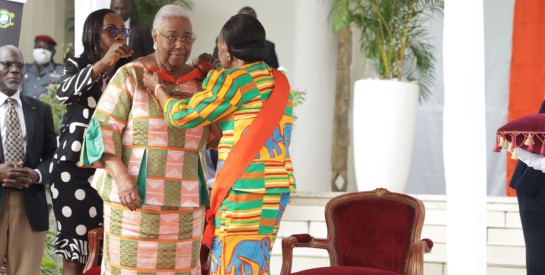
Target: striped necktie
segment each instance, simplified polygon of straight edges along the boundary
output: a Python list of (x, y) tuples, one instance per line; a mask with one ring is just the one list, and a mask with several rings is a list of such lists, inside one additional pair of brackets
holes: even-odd
[(7, 136), (6, 137), (6, 146), (4, 154), (5, 158), (5, 162), (18, 162), (24, 160), (24, 143), (21, 126), (18, 115), (15, 109), (17, 102), (14, 98), (8, 98), (7, 100), (9, 105), (6, 117)]

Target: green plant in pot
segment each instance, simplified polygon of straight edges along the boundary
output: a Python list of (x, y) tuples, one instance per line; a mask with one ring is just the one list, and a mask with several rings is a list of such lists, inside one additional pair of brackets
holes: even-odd
[(438, 14), (442, 14), (444, 7), (444, 0), (335, 0), (330, 13), (330, 18), (334, 32), (338, 32), (353, 25), (361, 32), (360, 42), (362, 53), (365, 57), (373, 62), (376, 73), (382, 79), (396, 79), (406, 81), (418, 81), (422, 97), (429, 95), (434, 77), (434, 46), (428, 42), (428, 32), (425, 23)]
[(360, 45), (362, 56), (372, 62), (377, 78), (355, 81), (353, 101), (353, 142), (356, 179), (359, 190), (371, 190), (378, 187), (384, 187), (396, 192), (404, 192), (408, 179), (413, 150), (418, 102), (430, 94), (435, 75), (434, 66), (435, 47), (429, 42), (426, 21), (441, 15), (444, 8), (444, 0), (334, 0), (330, 12), (329, 17), (334, 31), (338, 32), (353, 26), (352, 30), (360, 32)]

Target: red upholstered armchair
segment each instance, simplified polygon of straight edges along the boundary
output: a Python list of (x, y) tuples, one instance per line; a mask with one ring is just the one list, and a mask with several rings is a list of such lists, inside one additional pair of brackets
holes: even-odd
[[(423, 254), (430, 252), (433, 245), (432, 241), (428, 239), (420, 239), (421, 232), (424, 220), (425, 209), (421, 201), (411, 196), (390, 192), (385, 189), (380, 188), (373, 191), (348, 193), (334, 198), (327, 203), (325, 210), (328, 237), (324, 239), (315, 238), (307, 234), (293, 235), (282, 239), (282, 264), (281, 275), (301, 275), (320, 274), (349, 275), (353, 274), (370, 275), (423, 275)], [(330, 259), (330, 267), (317, 268), (291, 273), (293, 247), (305, 247), (326, 249), (329, 253)]]

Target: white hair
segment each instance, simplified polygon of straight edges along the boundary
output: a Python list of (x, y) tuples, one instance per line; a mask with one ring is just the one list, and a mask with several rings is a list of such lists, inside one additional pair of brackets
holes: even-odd
[(153, 29), (158, 29), (160, 25), (162, 25), (163, 21), (168, 18), (177, 17), (184, 18), (190, 21), (191, 21), (189, 14), (185, 9), (179, 6), (170, 4), (164, 6), (159, 9), (154, 18), (153, 23)]
[(12, 51), (17, 52), (19, 56), (24, 63), (24, 58), (20, 49), (13, 45), (2, 45), (4, 46), (0, 46), (0, 53)]

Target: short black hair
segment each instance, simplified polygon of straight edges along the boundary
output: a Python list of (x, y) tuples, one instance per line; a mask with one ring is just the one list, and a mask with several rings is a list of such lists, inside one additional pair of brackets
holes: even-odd
[(232, 55), (247, 62), (264, 61), (268, 54), (268, 50), (265, 43), (266, 34), (264, 28), (257, 18), (244, 14), (238, 14), (231, 17), (222, 28), (221, 33), (222, 37), (226, 43)]
[(91, 64), (95, 63), (100, 60), (105, 52), (103, 48), (101, 36), (103, 26), (103, 22), (106, 15), (112, 13), (116, 13), (110, 9), (99, 9), (89, 14), (84, 23), (83, 30), (82, 41), (84, 49), (84, 55), (86, 55), (87, 59)]

